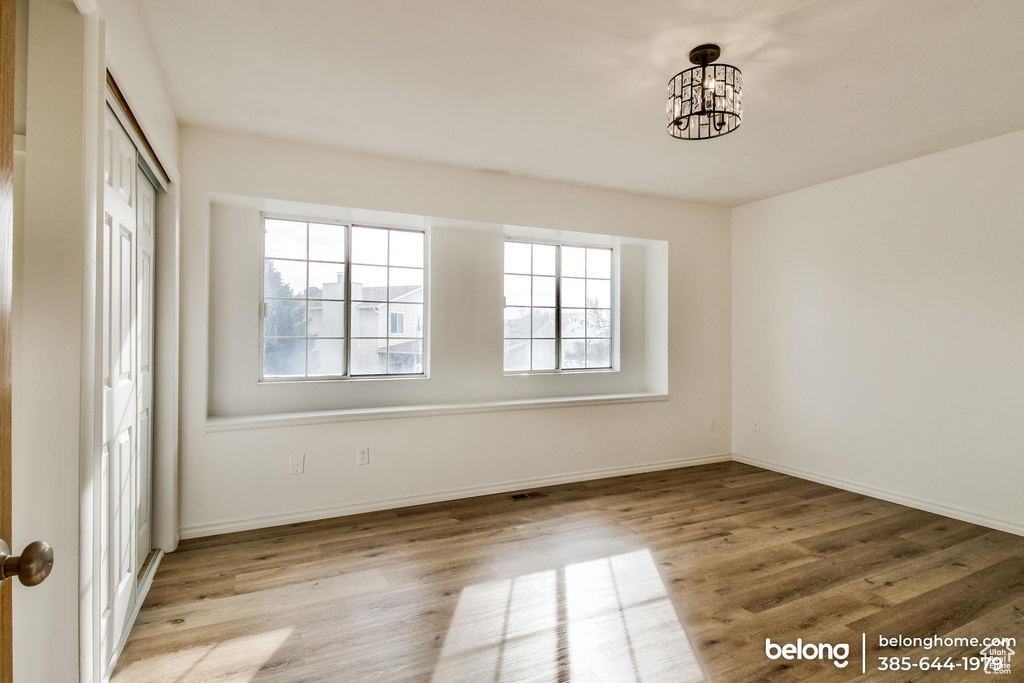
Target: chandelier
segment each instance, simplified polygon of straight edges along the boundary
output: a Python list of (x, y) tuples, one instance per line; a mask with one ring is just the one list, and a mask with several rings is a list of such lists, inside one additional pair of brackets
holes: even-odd
[(679, 73), (669, 81), (667, 91), (668, 96), (666, 108), (668, 133), (674, 138), (696, 140), (709, 139), (725, 135), (737, 129), (742, 123), (742, 74), (736, 67), (725, 64), (713, 64), (721, 54), (720, 46), (713, 44), (705, 44), (695, 47), (689, 54), (689, 59), (695, 66)]

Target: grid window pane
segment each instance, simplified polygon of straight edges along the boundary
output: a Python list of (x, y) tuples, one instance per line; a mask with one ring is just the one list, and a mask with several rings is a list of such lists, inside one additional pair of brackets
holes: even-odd
[(582, 339), (563, 339), (561, 346), (561, 367), (564, 369), (578, 369), (586, 367), (586, 340)]
[(529, 338), (531, 331), (531, 308), (527, 307), (506, 307), (504, 310), (504, 338)]
[(264, 222), (265, 238), (264, 255), (269, 258), (273, 257), (280, 258), (305, 260), (307, 256), (307, 223), (297, 221), (273, 219), (268, 219)]
[(586, 312), (586, 336), (589, 338), (611, 338), (611, 311), (608, 309), (588, 309)]
[(351, 375), (370, 375), (387, 374), (387, 361), (388, 341), (385, 337), (376, 339), (351, 339)]
[(307, 263), (303, 261), (291, 261), (271, 259), (266, 259), (264, 266), (264, 296), (278, 298), (304, 298), (306, 289), (306, 277)]
[(422, 339), (397, 340), (393, 338), (389, 341), (388, 358), (388, 374), (418, 374), (423, 372), (422, 363)]
[(532, 306), (552, 307), (556, 305), (556, 278), (552, 277), (535, 277), (532, 278), (533, 282), (533, 293)]
[(544, 245), (537, 244), (532, 245), (533, 253), (532, 274), (537, 275), (547, 275), (554, 276), (556, 273), (555, 265), (556, 259), (557, 247), (553, 245)]
[(389, 337), (412, 338), (422, 338), (422, 330), (417, 328), (417, 320), (423, 316), (423, 304), (401, 303), (390, 303), (388, 307), (389, 329)]
[(305, 337), (306, 302), (302, 300), (280, 299), (266, 299), (266, 314), (264, 318), (264, 336), (269, 337)]
[(582, 338), (586, 336), (586, 313), (584, 309), (568, 309), (562, 308), (562, 336), (570, 338)]
[(586, 368), (607, 368), (611, 366), (610, 347), (610, 339), (587, 339), (586, 362)]
[(611, 280), (600, 280), (588, 279), (586, 282), (587, 295), (586, 296), (588, 308), (610, 308), (611, 304)]
[(505, 302), (506, 306), (531, 306), (531, 279), (529, 276), (513, 275), (505, 275)]
[(512, 242), (505, 242), (504, 253), (504, 272), (516, 274), (532, 274), (531, 259), (531, 244)]
[(587, 248), (587, 278), (598, 278), (611, 279), (611, 250), (607, 249), (603, 249)]
[(294, 339), (266, 338), (264, 342), (263, 353), (263, 372), (265, 377), (288, 377), (301, 376), (305, 375), (306, 340), (302, 338)]
[(532, 337), (537, 338), (548, 338), (553, 339), (556, 335), (555, 321), (556, 317), (554, 308), (532, 308), (533, 314)]
[(561, 304), (564, 307), (577, 308), (583, 308), (586, 304), (586, 281), (582, 279), (562, 277), (561, 285)]
[(555, 340), (535, 339), (532, 342), (532, 370), (551, 370), (556, 368), (555, 361)]
[(308, 298), (313, 299), (319, 298), (332, 299), (345, 299), (345, 280), (346, 266), (342, 263), (325, 263), (310, 261), (309, 266), (309, 279)]
[(352, 226), (351, 230), (352, 254), (352, 262), (357, 263), (375, 265), (388, 265), (388, 230), (384, 229)]
[(309, 223), (309, 258), (323, 261), (342, 262), (346, 261), (345, 250), (345, 225)]
[(340, 376), (345, 374), (345, 339), (309, 339), (308, 344), (308, 376)]
[(577, 277), (582, 278), (586, 277), (586, 249), (575, 247), (562, 247), (561, 252), (561, 273), (563, 277)]
[(505, 340), (504, 345), (504, 367), (505, 371), (514, 372), (527, 371), (531, 369), (531, 361), (530, 363), (531, 351), (530, 340), (526, 339), (520, 340)]
[(308, 327), (307, 336), (312, 337), (345, 337), (345, 301), (322, 301), (314, 300), (309, 302), (308, 311)]
[(419, 232), (391, 230), (389, 237), (389, 265), (418, 268), (422, 268), (424, 264), (424, 234)]
[(350, 303), (350, 336), (371, 338), (378, 337), (387, 337), (387, 305), (383, 303), (369, 302), (357, 302)]
[(351, 291), (352, 300), (379, 301), (387, 301), (387, 290), (388, 268), (380, 266), (352, 265), (351, 270), (352, 276)]
[(418, 268), (397, 268), (393, 267), (388, 270), (389, 284), (389, 301), (400, 300), (410, 302), (423, 302), (423, 270)]

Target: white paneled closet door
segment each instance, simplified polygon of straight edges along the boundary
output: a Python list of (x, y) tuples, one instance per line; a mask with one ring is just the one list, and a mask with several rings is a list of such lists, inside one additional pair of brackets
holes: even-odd
[(138, 363), (137, 392), (137, 441), (135, 462), (136, 482), (136, 572), (141, 570), (152, 547), (152, 468), (153, 416), (154, 288), (155, 203), (156, 191), (141, 168), (137, 168), (137, 225), (136, 246), (137, 276), (136, 281), (138, 313), (137, 317), (136, 348)]
[(108, 665), (119, 641), (123, 635), (137, 598), (139, 572), (151, 548), (152, 432), (153, 380), (153, 287), (155, 190), (139, 167), (136, 147), (110, 108), (106, 110), (104, 148), (104, 218), (102, 255), (103, 281), (103, 443), (101, 453), (101, 623), (104, 661)]

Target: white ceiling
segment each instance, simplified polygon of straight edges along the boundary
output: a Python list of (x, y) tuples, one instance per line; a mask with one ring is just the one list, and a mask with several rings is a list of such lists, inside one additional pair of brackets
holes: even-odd
[[(420, 160), (728, 205), (735, 205), (1024, 128), (1024, 1), (1006, 0), (140, 0), (144, 17), (165, 70), (180, 120)], [(744, 124), (737, 132), (716, 141), (678, 141), (665, 134), (665, 83), (688, 65), (688, 50), (702, 42), (718, 42), (723, 48), (722, 60), (744, 71)]]

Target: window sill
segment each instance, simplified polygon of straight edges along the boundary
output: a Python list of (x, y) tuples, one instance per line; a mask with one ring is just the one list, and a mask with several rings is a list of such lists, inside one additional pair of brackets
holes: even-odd
[(592, 396), (583, 396), (457, 404), (428, 405), (372, 408), (225, 417), (208, 417), (205, 426), (206, 433), (211, 433), (281, 427), (387, 419), (495, 412), (551, 408), (652, 402), (669, 400), (669, 394), (653, 393), (635, 393)]
[(409, 374), (398, 373), (387, 375), (316, 376), (310, 377), (283, 377), (257, 378), (258, 385), (303, 384), (350, 382), (402, 381), (407, 380), (425, 380), (430, 378), (426, 373)]
[(520, 376), (542, 376), (549, 375), (566, 376), (588, 374), (613, 373), (618, 373), (620, 369), (614, 368), (580, 368), (576, 369), (533, 370), (523, 371), (504, 371), (505, 377)]

